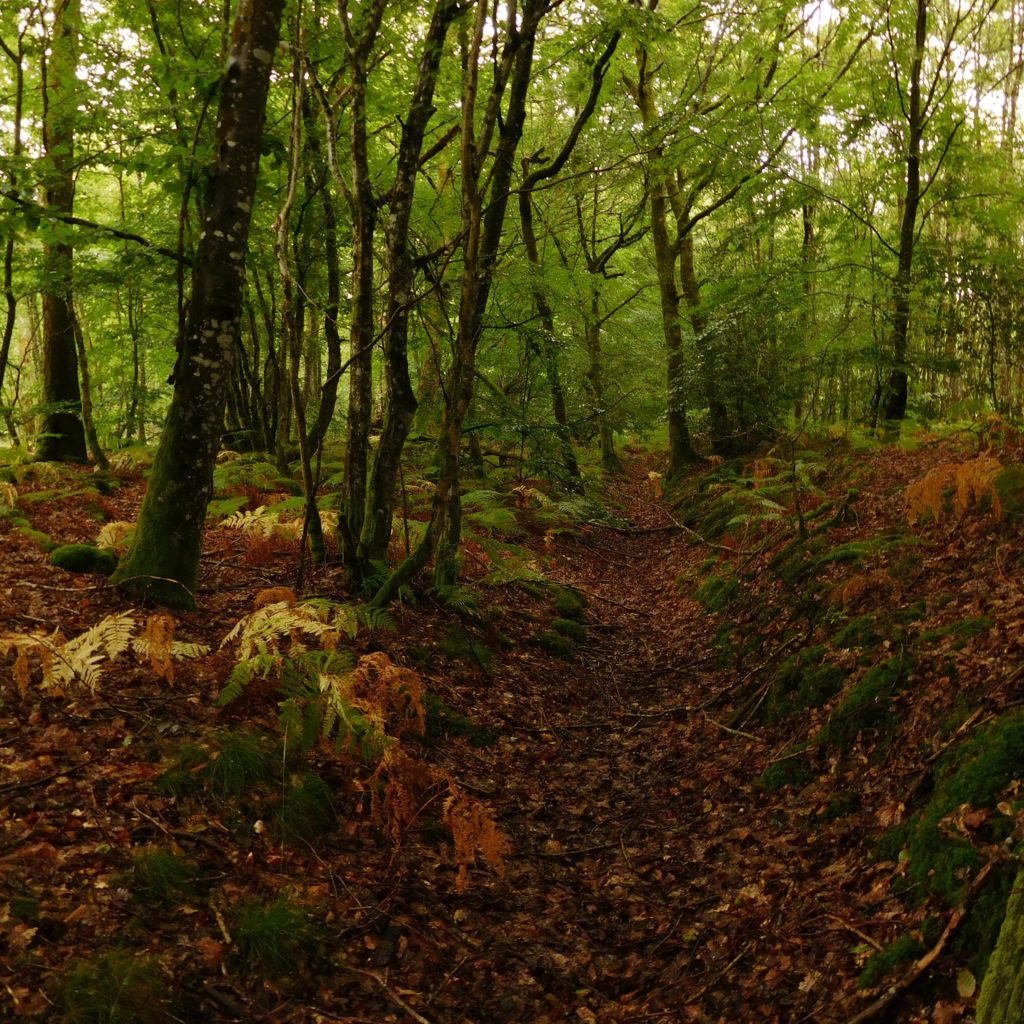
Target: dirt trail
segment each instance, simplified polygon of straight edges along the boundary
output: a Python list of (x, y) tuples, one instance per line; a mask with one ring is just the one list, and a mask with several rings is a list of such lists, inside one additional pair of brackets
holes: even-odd
[[(577, 663), (555, 677), (521, 678), (498, 695), (507, 736), (494, 750), (498, 810), (512, 831), (515, 850), (506, 881), (476, 908), (500, 939), (487, 950), (508, 980), (489, 1005), (465, 1007), (473, 1021), (549, 1020), (786, 1022), (843, 1019), (827, 1010), (836, 997), (823, 978), (834, 950), (836, 901), (813, 906), (817, 871), (830, 862), (829, 850), (814, 851), (793, 828), (788, 810), (771, 808), (753, 784), (769, 753), (763, 741), (730, 729), (712, 717), (714, 699), (733, 677), (715, 667), (709, 641), (713, 626), (695, 603), (683, 599), (674, 581), (684, 567), (707, 557), (677, 532), (658, 529), (672, 522), (645, 494), (646, 479), (638, 473), (622, 497), (638, 533), (598, 529), (561, 550), (561, 580), (579, 587), (591, 600), (591, 635)], [(807, 920), (808, 887), (816, 920)], [(805, 890), (799, 902), (790, 898), (795, 886)]]

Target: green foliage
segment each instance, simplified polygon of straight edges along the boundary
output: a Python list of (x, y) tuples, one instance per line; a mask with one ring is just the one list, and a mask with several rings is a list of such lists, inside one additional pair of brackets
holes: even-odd
[(158, 847), (134, 853), (129, 885), (134, 898), (143, 903), (160, 906), (178, 905), (196, 898), (199, 890), (196, 864), (168, 849)]
[(760, 784), (767, 792), (775, 792), (787, 786), (802, 787), (813, 779), (814, 771), (808, 758), (804, 753), (809, 747), (809, 743), (803, 743), (795, 747), (792, 753), (769, 764), (758, 779)]
[(573, 588), (562, 586), (556, 586), (552, 592), (552, 606), (559, 617), (563, 619), (570, 619), (582, 623), (586, 621), (586, 613), (589, 603), (583, 593)]
[(45, 553), (52, 553), (59, 547), (52, 539), (49, 535), (44, 532), (36, 530), (28, 526), (21, 526), (17, 528), (17, 533), (36, 546), (37, 548)]
[[(904, 826), (889, 837), (888, 843), (904, 843), (909, 855), (907, 879), (925, 891), (937, 893), (950, 905), (955, 905), (962, 896), (967, 880), (980, 863), (980, 855), (965, 834), (944, 822), (964, 805), (974, 809), (994, 809), (1004, 789), (1014, 780), (1024, 777), (1024, 712), (1017, 712), (998, 719), (946, 755), (935, 769), (936, 783), (929, 803)], [(1003, 815), (997, 815), (987, 824), (989, 829), (996, 828)]]
[(475, 618), (480, 618), (480, 607), (477, 595), (468, 587), (456, 585), (446, 585), (434, 588), (433, 593), (437, 600), (447, 607), (468, 617)]
[(168, 1024), (172, 1020), (169, 994), (161, 969), (155, 960), (123, 950), (105, 953), (91, 960), (78, 961), (69, 968), (60, 994), (66, 1024)]
[(926, 948), (922, 940), (910, 935), (904, 935), (873, 954), (866, 963), (858, 979), (858, 987), (863, 989), (875, 987), (887, 973), (896, 967), (913, 962), (925, 952)]
[(904, 655), (898, 655), (876, 665), (851, 687), (838, 706), (834, 709), (819, 736), (819, 740), (842, 751), (850, 748), (860, 733), (869, 727), (887, 732), (895, 723), (892, 705), (894, 696), (907, 684), (911, 667), (910, 659)]
[(722, 612), (739, 596), (740, 584), (738, 579), (733, 575), (725, 576), (716, 574), (710, 576), (698, 587), (693, 596), (708, 612)]
[(440, 644), (441, 651), (450, 659), (466, 661), (474, 663), (485, 673), (489, 673), (492, 667), (493, 655), (487, 645), (478, 641), (465, 630), (457, 626), (450, 629)]
[(304, 842), (308, 843), (334, 828), (337, 822), (337, 815), (331, 787), (315, 772), (305, 772), (294, 778), (290, 779), (273, 819), (273, 828), (278, 838), (287, 843)]
[(234, 935), (243, 968), (251, 972), (258, 972), (272, 981), (297, 972), (319, 948), (320, 936), (306, 909), (286, 896), (281, 896), (269, 903), (247, 902), (238, 909)]
[(1024, 518), (1024, 466), (1018, 465), (1008, 465), (999, 470), (993, 481), (993, 487), (995, 491), (1001, 513), (1013, 521), (1018, 521)]
[(847, 676), (847, 671), (836, 666), (821, 663), (826, 653), (824, 646), (820, 645), (801, 652), (788, 658), (782, 663), (770, 688), (765, 703), (766, 714), (769, 719), (782, 717), (800, 710), (819, 707), (826, 703), (840, 691)]
[(519, 523), (514, 512), (506, 508), (493, 508), (467, 514), (466, 520), (476, 527), (497, 535), (505, 537), (523, 536), (526, 532)]
[(198, 767), (198, 776), (207, 792), (215, 799), (226, 803), (244, 795), (255, 788), (273, 783), (281, 774), (281, 755), (265, 736), (244, 732), (220, 732), (215, 735), (206, 750), (205, 761)]
[(428, 691), (423, 702), (426, 712), (426, 739), (433, 741), (443, 739), (465, 737), (473, 746), (484, 747), (492, 745), (496, 739), (495, 733), (491, 730), (478, 725), (469, 717), (447, 705), (442, 698), (435, 693)]
[(567, 660), (575, 660), (575, 645), (567, 638), (553, 631), (541, 631), (532, 638), (533, 642), (554, 656)]
[(928, 630), (924, 630), (920, 636), (923, 643), (936, 643), (945, 638), (954, 638), (953, 649), (960, 649), (965, 645), (967, 640), (986, 632), (994, 626), (994, 620), (987, 617), (976, 617), (965, 619)]
[(73, 544), (59, 547), (52, 550), (49, 558), (50, 564), (69, 572), (84, 573), (95, 573), (107, 576), (111, 575), (117, 567), (117, 556), (113, 551), (88, 544)]
[(236, 514), (246, 508), (249, 503), (248, 495), (235, 495), (227, 497), (214, 499), (208, 503), (206, 515), (208, 520), (220, 520)]
[(572, 619), (560, 618), (556, 618), (551, 623), (551, 628), (556, 632), (569, 639), (577, 644), (581, 644), (585, 642), (587, 635), (587, 627), (583, 624)]
[(266, 493), (275, 492), (278, 488), (279, 473), (277, 467), (270, 463), (246, 455), (238, 458), (222, 462), (215, 467), (213, 480), (214, 494), (221, 497), (249, 489)]
[(841, 629), (836, 634), (832, 642), (833, 647), (837, 649), (845, 649), (858, 647), (865, 648), (874, 648), (883, 639), (876, 630), (877, 622), (876, 616), (872, 612), (852, 619)]

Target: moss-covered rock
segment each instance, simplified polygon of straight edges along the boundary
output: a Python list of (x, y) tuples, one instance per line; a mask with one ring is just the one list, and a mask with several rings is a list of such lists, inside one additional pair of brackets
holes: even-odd
[(106, 576), (111, 575), (117, 567), (118, 558), (111, 549), (99, 548), (91, 544), (73, 544), (54, 548), (50, 555), (50, 564), (70, 572), (89, 573), (96, 573)]

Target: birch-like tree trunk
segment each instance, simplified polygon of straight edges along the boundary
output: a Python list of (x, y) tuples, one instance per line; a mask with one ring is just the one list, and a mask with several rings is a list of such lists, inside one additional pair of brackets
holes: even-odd
[(243, 290), (250, 223), (256, 188), (271, 67), (278, 40), (285, 0), (241, 0), (237, 11), (227, 69), (223, 77), (216, 136), (216, 159), (211, 175), (200, 240), (194, 263), (191, 299), (185, 333), (180, 339), (174, 391), (130, 551), (111, 581), (172, 607), (194, 608), (206, 510), (212, 491), (213, 468), (219, 447), (229, 380), (233, 369), (243, 307)]

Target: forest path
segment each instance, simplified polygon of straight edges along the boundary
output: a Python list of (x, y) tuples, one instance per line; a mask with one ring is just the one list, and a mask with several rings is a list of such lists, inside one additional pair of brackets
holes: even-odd
[[(840, 926), (842, 894), (825, 892), (834, 851), (810, 847), (797, 822), (805, 812), (756, 790), (756, 780), (771, 753), (765, 742), (713, 718), (717, 697), (736, 681), (734, 674), (716, 667), (711, 641), (716, 624), (680, 592), (675, 579), (707, 558), (706, 548), (691, 545), (652, 496), (645, 469), (636, 466), (622, 485), (622, 504), (637, 532), (600, 529), (566, 542), (559, 553), (559, 579), (580, 589), (591, 598), (589, 639), (576, 662), (559, 675), (515, 682), (515, 693), (499, 692), (507, 733), (495, 750), (499, 814), (512, 830), (513, 848), (501, 906), (491, 907), (493, 933), (505, 937), (489, 950), (502, 964), (503, 983), (480, 1020), (778, 1022), (843, 1020), (825, 981), (830, 957), (848, 954), (850, 936)], [(540, 1015), (538, 997), (553, 1007)]]

